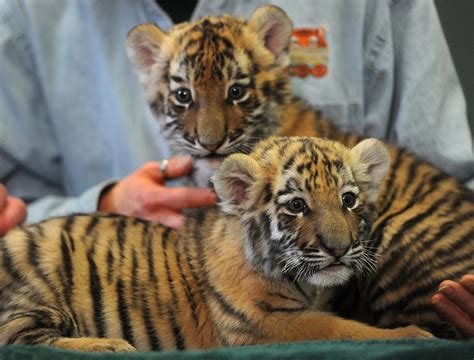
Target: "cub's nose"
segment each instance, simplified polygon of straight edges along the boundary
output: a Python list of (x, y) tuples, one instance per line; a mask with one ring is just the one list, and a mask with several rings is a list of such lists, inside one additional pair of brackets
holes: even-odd
[(320, 234), (316, 235), (319, 241), (319, 245), (324, 251), (333, 256), (336, 258), (339, 258), (346, 254), (350, 247), (350, 244), (347, 244), (343, 242), (338, 242), (328, 241), (328, 239)]
[(200, 145), (204, 148), (210, 152), (214, 152), (224, 143), (225, 139), (225, 138), (220, 140), (219, 141), (210, 143), (204, 142), (199, 141)]

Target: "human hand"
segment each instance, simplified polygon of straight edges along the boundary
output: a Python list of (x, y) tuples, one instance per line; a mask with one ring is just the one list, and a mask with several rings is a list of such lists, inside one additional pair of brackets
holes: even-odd
[[(160, 162), (151, 162), (144, 165), (135, 172), (119, 181), (115, 185), (102, 195), (99, 204), (100, 211), (116, 213), (140, 218), (161, 223), (174, 228), (179, 228), (184, 224), (185, 218), (181, 213), (181, 209), (213, 205), (216, 203), (216, 196), (209, 188), (197, 188), (183, 187), (173, 188), (165, 186), (165, 177), (160, 168)], [(190, 172), (192, 168), (191, 157), (174, 157), (169, 159), (166, 171), (167, 178), (171, 179), (184, 176)]]
[(469, 338), (474, 337), (474, 274), (470, 274), (463, 276), (459, 283), (451, 280), (442, 281), (439, 287), (439, 293), (432, 297), (432, 304), (442, 316), (462, 333), (465, 337)]
[(2, 236), (9, 230), (15, 226), (23, 222), (26, 218), (27, 213), (27, 209), (26, 205), (23, 201), (18, 198), (9, 195), (4, 185), (0, 184), (0, 236)]

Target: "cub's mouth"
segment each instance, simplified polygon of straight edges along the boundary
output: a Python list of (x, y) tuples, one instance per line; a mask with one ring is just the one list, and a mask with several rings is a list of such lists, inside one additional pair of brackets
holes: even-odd
[(355, 271), (351, 267), (341, 263), (332, 263), (332, 264), (325, 266), (316, 271), (309, 277), (307, 279), (308, 282), (314, 285), (322, 287), (328, 287), (339, 286), (345, 284), (351, 278)]
[(301, 261), (296, 261), (294, 259), (285, 264), (282, 269), (282, 272), (291, 278), (295, 281), (303, 281), (319, 287), (331, 287), (345, 284), (352, 276), (355, 273), (352, 265), (340, 260), (332, 260), (317, 264), (313, 262)]
[(212, 153), (202, 157), (202, 159), (223, 159), (229, 155), (227, 154)]

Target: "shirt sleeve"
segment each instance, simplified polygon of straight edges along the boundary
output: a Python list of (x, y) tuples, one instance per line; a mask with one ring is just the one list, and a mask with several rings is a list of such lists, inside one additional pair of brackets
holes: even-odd
[(474, 178), (474, 159), (472, 137), (467, 118), (465, 100), (433, 1), (393, 0), (387, 8), (387, 15), (367, 44), (364, 74), (365, 90), (365, 116), (371, 121), (375, 121), (377, 116), (389, 115), (388, 127), (383, 135), (388, 141), (407, 148), (412, 152), (472, 187)]
[(24, 22), (28, 19), (21, 11), (20, 6), (15, 2), (1, 1), (0, 6), (0, 149), (0, 182), (5, 184), (10, 193), (23, 199), (29, 204), (27, 222), (39, 221), (52, 216), (64, 215), (77, 212), (92, 212), (97, 210), (98, 201), (101, 191), (112, 182), (110, 181), (99, 184), (76, 197), (67, 196), (67, 191), (63, 185), (62, 161), (55, 137), (61, 134), (55, 134), (49, 121), (48, 108), (42, 89), (39, 72), (35, 69), (34, 54), (29, 44), (26, 32), (27, 26)]

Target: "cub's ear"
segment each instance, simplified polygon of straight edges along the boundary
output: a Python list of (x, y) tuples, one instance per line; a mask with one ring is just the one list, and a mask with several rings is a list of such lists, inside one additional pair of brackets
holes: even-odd
[(285, 12), (277, 6), (267, 5), (257, 8), (251, 16), (248, 22), (249, 27), (257, 34), (264, 43), (265, 47), (273, 53), (278, 63), (283, 66), (287, 66), (289, 62), (289, 58), (287, 50), (289, 45), (293, 26), (292, 22)]
[(161, 45), (166, 37), (166, 34), (154, 24), (140, 24), (132, 29), (128, 34), (126, 40), (126, 48), (128, 56), (134, 64), (138, 71), (141, 82), (146, 85), (149, 84), (149, 80), (152, 68), (158, 62)]
[(217, 195), (220, 201), (220, 207), (226, 214), (237, 215), (243, 215), (258, 199), (263, 188), (262, 168), (254, 159), (247, 155), (241, 154), (235, 154), (228, 157), (216, 171), (212, 177), (212, 181)]
[(368, 195), (368, 200), (374, 202), (377, 197), (379, 188), (389, 168), (390, 162), (390, 156), (387, 148), (381, 141), (371, 138), (362, 141), (350, 150), (352, 162), (352, 169), (357, 182)]

